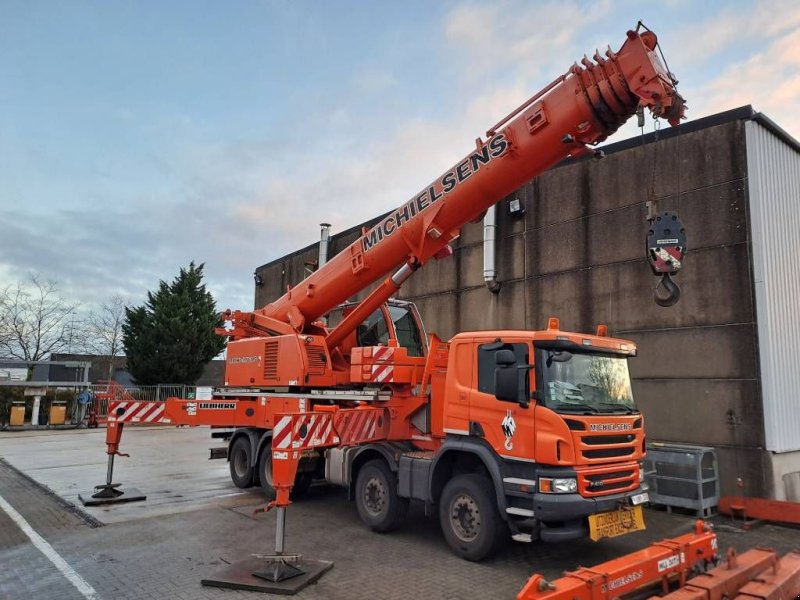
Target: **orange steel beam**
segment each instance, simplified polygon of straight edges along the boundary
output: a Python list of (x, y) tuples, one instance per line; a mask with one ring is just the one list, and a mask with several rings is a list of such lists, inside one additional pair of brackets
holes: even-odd
[(518, 594), (517, 600), (609, 600), (654, 586), (660, 586), (662, 593), (666, 593), (672, 583), (685, 584), (688, 574), (705, 568), (716, 559), (717, 537), (703, 521), (696, 521), (694, 532), (655, 543), (644, 549), (591, 568), (583, 568), (567, 573), (560, 579), (550, 582), (540, 575), (534, 575)]
[(728, 515), (777, 522), (800, 524), (800, 503), (772, 500), (761, 498), (727, 496), (720, 498), (718, 509), (720, 513)]
[(793, 551), (780, 559), (775, 569), (769, 569), (764, 573), (760, 574), (757, 578), (743, 586), (734, 600), (787, 600), (800, 598), (800, 552)]
[(781, 560), (772, 549), (756, 548), (739, 555), (731, 548), (726, 563), (709, 571), (692, 578), (685, 586), (663, 597), (669, 600), (728, 600), (734, 598), (742, 600), (793, 600), (800, 591), (800, 555), (792, 552)]

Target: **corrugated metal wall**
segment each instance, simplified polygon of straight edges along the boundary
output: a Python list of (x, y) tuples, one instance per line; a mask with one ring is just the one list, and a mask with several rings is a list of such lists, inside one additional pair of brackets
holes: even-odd
[(756, 307), (766, 448), (774, 452), (786, 452), (800, 449), (800, 325), (800, 154), (757, 122), (749, 120), (746, 124), (746, 145)]

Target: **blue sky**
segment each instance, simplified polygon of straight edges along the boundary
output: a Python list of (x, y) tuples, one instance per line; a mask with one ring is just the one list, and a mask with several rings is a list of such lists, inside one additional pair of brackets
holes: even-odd
[[(33, 272), (59, 281), (63, 294), (91, 306), (119, 292), (137, 304), (163, 278), (170, 278), (191, 260), (206, 263), (207, 280), (221, 307), (252, 308), (252, 269), (316, 239), (320, 220), (341, 230), (398, 205), (461, 157), (488, 127), (586, 53), (623, 42), (625, 32), (641, 19), (658, 33), (671, 69), (678, 75), (693, 118), (750, 103), (800, 138), (800, 2), (698, 2), (667, 0), (657, 3), (604, 0), (589, 2), (322, 2), (284, 1), (196, 2), (32, 2), (0, 0), (0, 288)], [(630, 125), (611, 141), (637, 134)]]

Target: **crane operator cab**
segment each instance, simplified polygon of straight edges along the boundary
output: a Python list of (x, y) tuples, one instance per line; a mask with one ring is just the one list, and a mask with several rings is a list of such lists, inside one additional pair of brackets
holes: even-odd
[[(401, 383), (412, 380), (413, 371), (424, 369), (425, 359), (428, 352), (427, 339), (422, 321), (414, 303), (392, 299), (376, 310), (351, 333), (340, 346), (340, 351), (350, 362), (351, 381), (355, 383)], [(348, 303), (339, 306), (328, 314), (328, 327), (333, 327), (359, 305), (356, 303)]]

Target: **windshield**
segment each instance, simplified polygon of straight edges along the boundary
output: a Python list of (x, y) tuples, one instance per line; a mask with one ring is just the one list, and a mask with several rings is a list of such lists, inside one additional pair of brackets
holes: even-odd
[(540, 361), (543, 380), (544, 405), (559, 412), (606, 413), (632, 412), (636, 411), (631, 386), (627, 360), (623, 357), (550, 350), (540, 350)]

